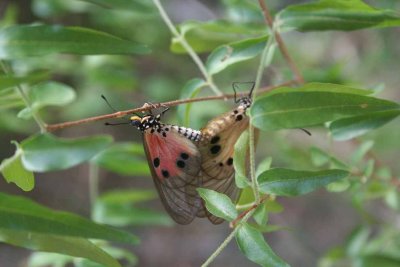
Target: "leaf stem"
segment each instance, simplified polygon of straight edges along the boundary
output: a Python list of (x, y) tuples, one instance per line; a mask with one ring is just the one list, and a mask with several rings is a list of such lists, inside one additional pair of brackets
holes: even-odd
[(200, 70), (202, 74), (206, 80), (207, 84), (209, 85), (211, 89), (216, 95), (220, 96), (223, 94), (217, 87), (213, 81), (213, 79), (211, 75), (207, 72), (206, 68), (200, 58), (186, 40), (182, 34), (180, 34), (165, 11), (162, 5), (159, 0), (153, 0), (154, 5), (157, 7), (162, 18), (169, 29), (174, 36), (181, 44), (191, 57)]
[[(47, 132), (46, 131), (46, 124), (40, 117), (33, 109), (29, 98), (26, 94), (21, 85), (18, 85), (14, 87), (18, 90), (17, 91), (27, 107), (29, 108), (32, 114), (32, 116), (38, 125), (40, 129), (41, 133)], [(11, 68), (2, 60), (0, 60), (0, 64), (3, 70), (6, 75), (13, 75), (13, 72)]]

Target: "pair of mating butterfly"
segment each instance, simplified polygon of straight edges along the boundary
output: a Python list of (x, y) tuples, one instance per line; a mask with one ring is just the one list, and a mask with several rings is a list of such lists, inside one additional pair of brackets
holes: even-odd
[(235, 203), (239, 196), (239, 190), (235, 185), (233, 161), (234, 145), (244, 130), (248, 127), (249, 119), (246, 113), (252, 102), (251, 96), (254, 86), (254, 82), (248, 96), (237, 100), (235, 87), (237, 83), (233, 83), (233, 87), (235, 94), (235, 102), (239, 105), (231, 111), (217, 117), (208, 122), (206, 126), (199, 131), (183, 127), (161, 123), (161, 117), (169, 108), (165, 108), (161, 113), (155, 115), (151, 112), (143, 116), (137, 115), (130, 117), (130, 123), (142, 132), (144, 148), (155, 185), (164, 206), (171, 217), (179, 224), (188, 224), (196, 217), (207, 217), (212, 223), (219, 224), (224, 220), (209, 213), (206, 209), (203, 202), (196, 189), (201, 187), (214, 190), (228, 195)]

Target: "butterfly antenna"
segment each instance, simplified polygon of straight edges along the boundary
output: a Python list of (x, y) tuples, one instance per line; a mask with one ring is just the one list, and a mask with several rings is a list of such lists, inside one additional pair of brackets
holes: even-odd
[(303, 128), (300, 128), (300, 130), (301, 130), (307, 134), (307, 135), (312, 136), (311, 132)]
[(255, 82), (233, 82), (234, 97), (235, 103), (237, 103), (241, 100), (239, 99), (238, 101), (237, 96), (237, 88), (235, 88), (239, 85), (237, 84), (251, 84), (252, 86), (249, 92), (248, 97), (248, 98), (252, 98), (252, 94), (255, 87)]
[(130, 122), (118, 123), (113, 123), (105, 122), (104, 125), (109, 126), (123, 125), (130, 124)]
[(239, 82), (233, 82), (232, 87), (233, 87), (234, 95), (234, 102), (237, 103), (240, 101), (238, 100), (237, 99), (237, 94), (236, 87), (238, 83)]
[(117, 110), (111, 106), (111, 105), (107, 99), (104, 95), (101, 95), (101, 97), (106, 103), (109, 107), (110, 109), (116, 112), (118, 112), (118, 110)]
[(251, 99), (252, 98), (252, 94), (255, 87), (255, 82), (247, 82), (249, 83), (253, 84), (252, 85), (251, 89), (250, 89), (248, 97)]

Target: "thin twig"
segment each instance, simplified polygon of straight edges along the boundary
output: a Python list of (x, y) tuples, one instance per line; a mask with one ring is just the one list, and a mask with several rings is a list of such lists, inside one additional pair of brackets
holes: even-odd
[(253, 210), (254, 210), (268, 198), (270, 197), (268, 195), (264, 195), (260, 200), (261, 201), (253, 203), (250, 207), (238, 215), (238, 217), (229, 224), (230, 228), (235, 228), (238, 222), (245, 216), (250, 212)]
[(161, 17), (164, 21), (174, 36), (181, 44), (191, 57), (200, 70), (206, 80), (207, 83), (214, 92), (215, 94), (219, 96), (223, 94), (217, 87), (213, 81), (212, 76), (207, 72), (206, 68), (201, 60), (197, 54), (189, 44), (186, 40), (182, 34), (180, 34), (174, 25), (165, 11), (159, 0), (153, 0), (153, 2), (158, 9)]
[[(240, 228), (240, 226), (236, 227), (234, 229), (229, 235), (214, 252), (206, 261), (205, 263), (201, 265), (201, 267), (205, 267), (209, 266), (210, 263), (215, 260), (215, 259), (224, 249), (235, 236), (237, 232)], [(250, 218), (254, 211), (255, 210), (252, 210), (246, 214), (242, 219), (241, 222), (245, 222)]]
[[(226, 95), (216, 96), (212, 96), (196, 98), (180, 100), (176, 100), (162, 103), (155, 104), (150, 106), (148, 105), (138, 108), (122, 111), (117, 112), (109, 114), (92, 117), (79, 120), (55, 124), (51, 124), (46, 126), (46, 130), (50, 132), (61, 129), (75, 126), (83, 124), (107, 119), (124, 117), (124, 116), (135, 113), (146, 111), (163, 106), (171, 107), (183, 104), (195, 102), (217, 100), (230, 99), (234, 98), (234, 94), (228, 94)], [(274, 86), (269, 86), (259, 90), (259, 93), (263, 93), (280, 87), (287, 86), (291, 86), (297, 82), (293, 80)], [(247, 95), (247, 93), (240, 93), (241, 96)]]
[(264, 15), (265, 20), (267, 24), (273, 32), (279, 48), (281, 52), (288, 64), (295, 76), (296, 77), (296, 81), (301, 84), (304, 83), (304, 79), (301, 74), (291, 57), (285, 45), (281, 36), (278, 31), (274, 28), (274, 24), (272, 16), (271, 16), (268, 8), (264, 1), (265, 0), (258, 0), (261, 9)]

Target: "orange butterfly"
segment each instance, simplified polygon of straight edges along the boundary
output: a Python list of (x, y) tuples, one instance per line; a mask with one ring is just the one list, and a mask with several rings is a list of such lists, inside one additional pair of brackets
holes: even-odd
[[(200, 175), (202, 187), (216, 191), (228, 195), (235, 204), (240, 194), (240, 190), (235, 183), (235, 171), (233, 166), (234, 146), (240, 136), (249, 126), (249, 118), (246, 112), (253, 102), (251, 97), (254, 87), (254, 82), (248, 96), (242, 98), (237, 100), (235, 86), (238, 83), (234, 83), (233, 87), (235, 94), (235, 103), (239, 104), (236, 108), (209, 121), (205, 127), (201, 129), (201, 139), (198, 146), (201, 156), (201, 171)], [(215, 224), (223, 223), (223, 219), (217, 217), (211, 214), (204, 208), (198, 212), (197, 216), (202, 217), (207, 216), (210, 221)]]

